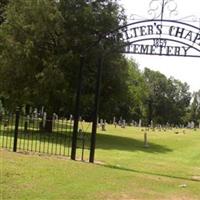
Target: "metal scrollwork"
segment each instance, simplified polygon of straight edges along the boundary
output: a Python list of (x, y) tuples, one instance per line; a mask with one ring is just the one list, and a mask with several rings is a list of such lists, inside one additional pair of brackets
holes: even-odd
[(148, 12), (148, 13), (151, 17), (151, 18), (155, 19), (161, 16), (161, 12), (160, 12), (162, 8), (162, 4), (161, 4), (160, 0), (152, 0), (149, 4), (149, 8), (150, 8)]
[[(177, 9), (177, 5), (175, 1), (173, 0), (151, 0), (150, 4), (149, 5), (149, 9), (148, 13), (152, 19), (156, 19), (160, 18), (162, 19), (164, 15), (164, 13), (168, 15), (169, 18), (170, 16), (170, 18), (177, 15), (178, 14)], [(167, 9), (168, 13), (165, 12)]]
[(178, 14), (177, 7), (177, 3), (173, 0), (168, 0), (166, 3), (166, 5), (168, 9), (169, 13), (169, 17), (177, 16)]

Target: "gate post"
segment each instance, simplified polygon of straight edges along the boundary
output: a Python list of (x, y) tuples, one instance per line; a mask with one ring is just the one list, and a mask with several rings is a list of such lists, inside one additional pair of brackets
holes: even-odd
[(15, 125), (14, 136), (14, 141), (13, 148), (13, 152), (16, 152), (17, 150), (17, 145), (18, 133), (19, 121), (19, 117), (20, 111), (19, 113), (19, 109), (17, 106), (16, 113)]
[(102, 71), (103, 57), (102, 52), (101, 54), (98, 61), (97, 78), (96, 87), (95, 96), (94, 111), (93, 115), (92, 132), (91, 136), (90, 153), (89, 162), (93, 163), (94, 161), (95, 154), (96, 142), (97, 123), (99, 108), (99, 103), (100, 91), (101, 81)]
[(78, 83), (76, 97), (75, 109), (74, 118), (74, 122), (72, 138), (72, 142), (71, 157), (72, 160), (76, 160), (76, 154), (77, 142), (78, 126), (79, 122), (80, 108), (80, 101), (81, 91), (82, 81), (82, 77), (84, 61), (84, 58), (81, 54), (80, 59), (80, 64), (78, 78)]

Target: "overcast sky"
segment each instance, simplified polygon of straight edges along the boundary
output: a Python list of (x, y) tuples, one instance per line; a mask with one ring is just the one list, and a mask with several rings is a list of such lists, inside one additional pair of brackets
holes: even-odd
[[(200, 89), (200, 58), (195, 58), (175, 57), (153, 56), (135, 55), (131, 55), (139, 65), (140, 69), (142, 70), (146, 67), (159, 71), (164, 74), (168, 77), (172, 76), (182, 81), (183, 82), (187, 82), (190, 86), (190, 91), (196, 91)], [(129, 16), (135, 14), (136, 14), (145, 18), (151, 18), (148, 14), (150, 0), (119, 0), (120, 4), (122, 4), (126, 10), (126, 12)], [(200, 0), (174, 0), (177, 4), (177, 10), (178, 12), (175, 18), (178, 19), (186, 17), (191, 15), (195, 15), (200, 20)], [(200, 27), (200, 22), (196, 24)], [(167, 15), (167, 10), (166, 13)]]

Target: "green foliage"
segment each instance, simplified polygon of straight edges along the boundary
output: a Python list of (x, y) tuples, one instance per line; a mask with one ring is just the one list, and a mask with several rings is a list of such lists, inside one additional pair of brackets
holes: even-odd
[(191, 105), (190, 108), (190, 121), (194, 121), (196, 123), (200, 123), (200, 89), (198, 92), (194, 92), (193, 96), (193, 100)]
[[(68, 113), (73, 113), (73, 100), (76, 88), (76, 82), (79, 63), (79, 58), (81, 54), (85, 56), (84, 80), (84, 84), (83, 88), (90, 88), (90, 90), (86, 90), (85, 98), (92, 95), (94, 91), (95, 79), (94, 75), (96, 71), (96, 62), (99, 52), (98, 46), (93, 47), (102, 35), (115, 28), (124, 20), (123, 16), (123, 12), (119, 12), (119, 7), (117, 3), (108, 1), (87, 2), (82, 0), (78, 1), (57, 1), (52, 0), (44, 1), (38, 1), (32, 0), (28, 1), (20, 0), (10, 2), (6, 12), (7, 22), (2, 25), (1, 32), (1, 67), (0, 72), (1, 80), (0, 87), (3, 95), (7, 97), (8, 104), (15, 108), (16, 105), (29, 104), (38, 107), (44, 106), (49, 113), (56, 112), (63, 112), (67, 109)], [(107, 69), (111, 69), (110, 62), (121, 54), (116, 53), (105, 60), (105, 65)], [(90, 102), (84, 101), (83, 103), (86, 107), (83, 111), (93, 109)], [(111, 44), (103, 40), (103, 44), (107, 49), (111, 48)], [(120, 61), (116, 66), (119, 67)]]
[[(128, 120), (137, 120), (141, 119), (148, 125), (152, 119), (157, 123), (184, 123), (191, 118), (197, 122), (199, 114), (196, 110), (197, 102), (194, 101), (190, 111), (188, 108), (190, 102), (191, 96), (188, 85), (173, 78), (168, 79), (162, 74), (145, 68), (144, 73), (139, 70), (136, 63), (132, 60), (127, 60), (121, 52), (122, 48), (122, 43), (120, 31), (117, 31), (112, 35), (108, 33), (112, 30), (116, 30), (119, 26), (126, 24), (126, 17), (123, 10), (120, 6), (117, 1), (103, 0), (94, 1), (82, 0), (14, 0), (8, 1), (4, 0), (0, 0), (1, 5), (0, 14), (7, 20), (1, 21), (0, 30), (0, 95), (4, 101), (4, 107), (10, 110), (14, 110), (18, 106), (28, 105), (39, 109), (44, 106), (46, 111), (50, 114), (54, 112), (60, 115), (68, 115), (74, 113), (74, 100), (78, 79), (78, 74), (80, 62), (80, 56), (84, 56), (84, 60), (81, 103), (81, 114), (84, 119), (91, 120), (94, 103), (94, 94), (96, 81), (97, 63), (100, 55), (103, 55), (103, 69), (101, 89), (100, 110), (99, 117), (109, 121), (114, 117), (122, 117)], [(117, 41), (112, 38), (118, 37)], [(103, 37), (106, 35), (111, 37)]]
[(147, 110), (149, 122), (152, 120), (157, 123), (163, 124), (168, 122), (172, 124), (184, 123), (186, 122), (182, 119), (186, 115), (187, 109), (190, 103), (191, 97), (191, 95), (189, 91), (189, 86), (185, 83), (183, 83), (173, 78), (171, 78), (167, 79), (164, 75), (159, 72), (156, 72), (149, 69), (145, 69), (144, 75), (148, 88), (147, 106)]

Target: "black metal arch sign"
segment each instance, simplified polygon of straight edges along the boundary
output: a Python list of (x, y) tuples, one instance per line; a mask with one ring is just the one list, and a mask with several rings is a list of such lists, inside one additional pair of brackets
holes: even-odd
[[(98, 39), (93, 46), (100, 45), (101, 39), (118, 41), (121, 40), (118, 44), (122, 42), (123, 46), (123, 53), (147, 55), (174, 56), (185, 57), (200, 57), (200, 19), (198, 20), (199, 27), (195, 26), (193, 23), (189, 24), (182, 20), (170, 20), (170, 18), (164, 19), (165, 13), (165, 8), (168, 9), (170, 16), (176, 13), (177, 6), (174, 0), (151, 0), (149, 5), (150, 9), (148, 12), (154, 18), (152, 19), (135, 21), (124, 26), (115, 29), (105, 34), (100, 34)], [(97, 73), (98, 75), (96, 87), (95, 102), (95, 108), (94, 112), (92, 129), (90, 149), (90, 157), (89, 161), (94, 162), (95, 149), (96, 141), (97, 119), (98, 114), (99, 100), (100, 85), (102, 66), (102, 55), (100, 55)], [(82, 71), (84, 60), (82, 56), (80, 58), (79, 78), (79, 82), (77, 90), (76, 103), (76, 110), (74, 118), (74, 125), (72, 141), (72, 145), (71, 158), (75, 161), (76, 155), (77, 138), (79, 115), (80, 93), (81, 87), (81, 83)]]
[(122, 31), (123, 39), (126, 45), (124, 48), (124, 53), (138, 54), (147, 55), (156, 55), (173, 56), (196, 57), (200, 57), (200, 28), (194, 26), (186, 23), (172, 20), (143, 20), (145, 21), (140, 21), (129, 24), (123, 28), (122, 26)]

